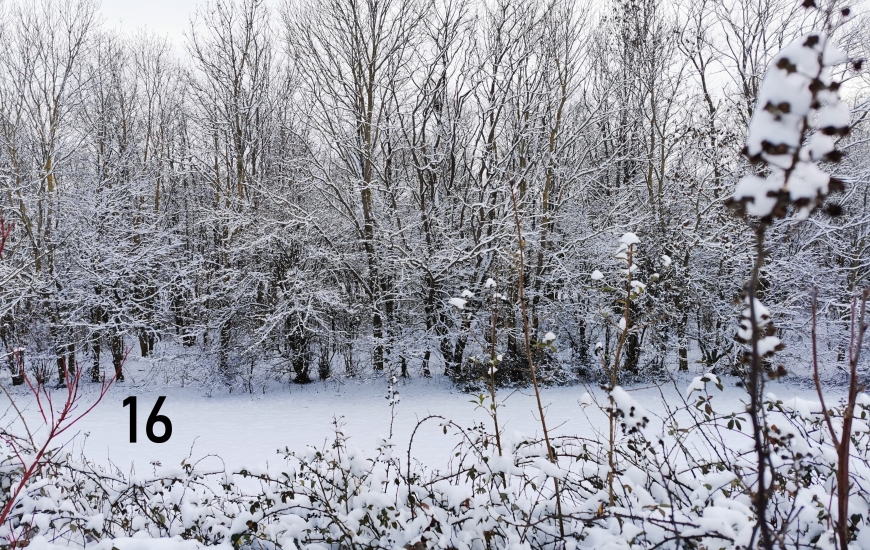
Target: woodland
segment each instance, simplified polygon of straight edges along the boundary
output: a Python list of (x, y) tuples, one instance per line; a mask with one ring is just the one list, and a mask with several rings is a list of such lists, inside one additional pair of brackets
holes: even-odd
[[(618, 0), (600, 6), (573, 1), (382, 0), (285, 3), (219, 0), (199, 6), (183, 45), (144, 31), (116, 32), (102, 22), (96, 1), (37, 0), (0, 4), (0, 210), (7, 236), (0, 272), (0, 357), (19, 385), (16, 352), (41, 380), (59, 380), (78, 363), (95, 382), (112, 364), (118, 372), (126, 354), (149, 356), (159, 343), (188, 347), (209, 370), (200, 381), (234, 386), (256, 377), (302, 383), (332, 377), (445, 375), (473, 387), (493, 338), (503, 358), (498, 384), (528, 384), (519, 296), (522, 281), (533, 348), (550, 331), (560, 344), (538, 354), (548, 383), (605, 377), (615, 359), (623, 282), (615, 272), (613, 241), (633, 231), (645, 243), (635, 262), (650, 284), (633, 308), (622, 373), (628, 379), (650, 378), (667, 371), (741, 372), (734, 322), (754, 251), (752, 233), (725, 205), (739, 179), (755, 169), (741, 152), (765, 70), (775, 54), (826, 17), (791, 0), (692, 1)], [(760, 272), (760, 290), (770, 304), (794, 372), (808, 372), (810, 290), (817, 286), (822, 355), (844, 368), (850, 297), (869, 283), (867, 73), (843, 65), (843, 96), (852, 111), (853, 129), (841, 139), (837, 177), (848, 184), (827, 210), (844, 216), (812, 215), (804, 222), (776, 221), (768, 231), (773, 262)], [(852, 21), (834, 34), (851, 59), (867, 58), (870, 37), (866, 17), (856, 6)], [(524, 261), (521, 269), (515, 213), (519, 215)]]
[[(0, 388), (0, 550), (129, 550), (548, 549), (870, 549), (870, 397), (865, 391), (870, 207), (868, 136), (870, 25), (861, 5), (805, 0), (616, 0), (603, 4), (556, 0), (332, 0), (270, 4), (260, 0), (212, 0), (196, 10), (183, 45), (146, 32), (120, 33), (104, 24), (94, 0), (10, 0), (0, 5)], [(183, 352), (194, 360), (171, 365), (161, 387), (189, 382), (221, 389), (221, 406), (252, 410), (258, 388), (287, 391), (289, 411), (244, 426), (276, 448), (272, 426), (305, 423), (303, 388), (384, 381), (390, 416), (389, 435), (365, 451), (351, 445), (341, 417), (322, 446), (283, 446), (276, 457), (250, 456), (251, 467), (232, 468), (215, 455), (165, 465), (155, 458), (145, 473), (87, 457), (79, 422), (101, 404), (137, 387), (129, 362), (157, 365)], [(467, 392), (478, 417), (404, 413), (397, 391), (411, 384), (436, 387)], [(451, 438), (450, 458), (433, 468), (413, 453), (433, 429)], [(523, 434), (505, 420), (518, 392), (534, 401), (535, 433)], [(173, 432), (160, 395), (144, 426), (151, 443), (167, 442)], [(549, 395), (580, 397), (561, 410), (589, 421), (578, 434), (562, 431)], [(813, 397), (777, 397), (770, 389), (803, 385)], [(393, 420), (415, 421), (407, 441), (394, 437)], [(352, 414), (373, 415), (368, 403)]]

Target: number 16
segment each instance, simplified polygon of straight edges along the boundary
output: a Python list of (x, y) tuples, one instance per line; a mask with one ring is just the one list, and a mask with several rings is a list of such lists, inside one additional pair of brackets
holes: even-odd
[[(159, 396), (157, 401), (148, 418), (146, 424), (146, 434), (149, 440), (155, 443), (164, 443), (170, 439), (172, 432), (172, 425), (170, 420), (167, 416), (158, 414), (160, 408), (166, 398), (165, 396)], [(130, 412), (130, 442), (133, 443), (137, 442), (136, 425), (136, 396), (129, 396), (123, 402), (123, 406), (131, 405)], [(163, 424), (164, 430), (161, 436), (154, 435), (154, 424), (159, 423)]]

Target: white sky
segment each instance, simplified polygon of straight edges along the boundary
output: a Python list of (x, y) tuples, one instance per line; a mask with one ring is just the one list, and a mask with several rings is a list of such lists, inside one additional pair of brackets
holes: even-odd
[(147, 28), (159, 34), (168, 36), (178, 49), (183, 45), (183, 33), (187, 30), (189, 19), (202, 0), (102, 0), (102, 6), (100, 11), (104, 18), (107, 26), (122, 29), (128, 32), (133, 32), (138, 29)]

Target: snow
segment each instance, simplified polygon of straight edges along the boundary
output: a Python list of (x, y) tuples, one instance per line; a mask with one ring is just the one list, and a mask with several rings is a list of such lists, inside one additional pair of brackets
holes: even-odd
[[(48, 239), (48, 225), (36, 225), (45, 235), (26, 236), (19, 226), (0, 268), (3, 309), (15, 315), (4, 329), (3, 345), (20, 340), (37, 351), (27, 359), (38, 371), (65, 347), (85, 360), (103, 344), (103, 360), (137, 334), (173, 341), (183, 331), (196, 342), (185, 341), (185, 355), (201, 362), (194, 370), (157, 358), (147, 359), (172, 365), (149, 370), (143, 385), (134, 382), (132, 364), (126, 383), (119, 385), (51, 454), (52, 465), (30, 480), (28, 466), (50, 456), (34, 452), (40, 441), (50, 441), (46, 427), (39, 428), (46, 412), (37, 410), (24, 389), (13, 387), (35, 434), (26, 441), (5, 397), (0, 396), (0, 495), (21, 475), (21, 488), (6, 500), (15, 513), (0, 525), (0, 540), (18, 538), (19, 532), (33, 550), (48, 550), (60, 539), (101, 550), (195, 550), (207, 544), (173, 539), (178, 532), (208, 530), (243, 550), (295, 548), (303, 531), (324, 535), (308, 548), (389, 547), (489, 548), (493, 525), (510, 525), (495, 547), (663, 547), (681, 544), (678, 522), (698, 547), (718, 548), (724, 533), (727, 544), (747, 544), (752, 537), (752, 435), (776, 445), (771, 457), (773, 510), (795, 502), (794, 516), (770, 516), (783, 537), (796, 533), (788, 523), (792, 518), (816, 532), (797, 533), (805, 546), (833, 547), (829, 530), (836, 461), (814, 391), (768, 384), (763, 434), (735, 415), (746, 414), (746, 391), (711, 373), (659, 386), (615, 386), (627, 330), (636, 329), (644, 359), (651, 345), (665, 368), (675, 368), (675, 346), (692, 349), (692, 365), (708, 340), (718, 355), (724, 345), (719, 314), (728, 315), (731, 288), (743, 278), (747, 242), (738, 235), (742, 230), (724, 221), (704, 177), (709, 162), (703, 133), (680, 138), (683, 125), (664, 129), (677, 148), (661, 152), (661, 164), (678, 169), (682, 158), (703, 188), (668, 185), (660, 204), (672, 206), (668, 221), (698, 219), (681, 227), (657, 224), (650, 236), (656, 255), (665, 250), (677, 255), (681, 273), (636, 306), (637, 316), (628, 307), (634, 297), (659, 277), (647, 277), (657, 263), (655, 256), (632, 261), (640, 240), (630, 227), (642, 229), (662, 217), (643, 198), (646, 192), (642, 180), (620, 184), (617, 195), (585, 192), (586, 176), (607, 168), (607, 155), (577, 155), (572, 143), (597, 149), (602, 141), (582, 132), (585, 116), (596, 113), (600, 93), (562, 99), (583, 107), (566, 111), (567, 131), (558, 148), (569, 153), (535, 157), (525, 177), (510, 168), (512, 80), (498, 98), (484, 97), (487, 86), (471, 85), (467, 109), (435, 109), (436, 127), (487, 119), (499, 155), (479, 155), (481, 132), (460, 132), (448, 147), (424, 147), (423, 158), (398, 155), (397, 174), (409, 174), (422, 167), (436, 176), (431, 198), (415, 202), (415, 192), (396, 193), (388, 208), (380, 208), (385, 172), (378, 154), (369, 178), (365, 177), (362, 210), (349, 191), (359, 190), (360, 155), (353, 154), (349, 171), (333, 163), (352, 154), (352, 118), (322, 107), (340, 103), (348, 87), (317, 84), (334, 80), (335, 72), (317, 61), (319, 50), (335, 53), (329, 40), (291, 40), (296, 60), (314, 54), (297, 91), (289, 95), (253, 84), (245, 108), (286, 103), (290, 109), (261, 109), (264, 117), (251, 127), (267, 146), (260, 155), (247, 155), (244, 170), (288, 159), (301, 175), (285, 186), (284, 170), (253, 171), (250, 179), (237, 172), (238, 201), (222, 192), (214, 195), (203, 177), (175, 192), (155, 193), (155, 203), (146, 213), (130, 197), (147, 196), (165, 171), (172, 187), (176, 152), (194, 160), (182, 164), (183, 172), (202, 173), (208, 169), (209, 128), (231, 122), (225, 115), (206, 117), (218, 106), (225, 56), (170, 63), (166, 91), (159, 76), (124, 70), (124, 59), (143, 62), (160, 48), (124, 40), (104, 42), (98, 23), (81, 36), (82, 43), (105, 44), (118, 56), (87, 47), (77, 56), (46, 32), (44, 44), (22, 31), (52, 25), (53, 1), (31, 14), (29, 10), (12, 9), (10, 44), (16, 50), (3, 57), (4, 74), (18, 75), (15, 60), (28, 51), (59, 52), (74, 81), (103, 72), (122, 76), (71, 90), (53, 101), (59, 112), (71, 115), (57, 119), (60, 148), (54, 170), (69, 179), (48, 202), (60, 213)], [(726, 180), (738, 179), (734, 195), (746, 213), (771, 218), (759, 224), (763, 228), (790, 208), (805, 218), (839, 182), (814, 162), (837, 162), (839, 139), (849, 133), (850, 109), (841, 102), (833, 65), (848, 60), (826, 34), (809, 34), (796, 40), (774, 57), (758, 92), (746, 144), (752, 167), (728, 161)], [(483, 393), (469, 405), (469, 396), (454, 390), (449, 379), (399, 381), (391, 372), (399, 362), (416, 373), (423, 353), (435, 352), (433, 372), (440, 373), (449, 343), (461, 352), (460, 369), (486, 351), (489, 337), (493, 355), (506, 338), (517, 335), (517, 312), (526, 305), (496, 292), (496, 281), (487, 275), (503, 274), (510, 289), (518, 274), (521, 283), (526, 251), (537, 252), (539, 268), (534, 272), (534, 329), (543, 342), (561, 347), (542, 362), (541, 383), (571, 383), (579, 378), (566, 370), (589, 359), (575, 353), (601, 337), (607, 343), (594, 345), (602, 364), (592, 367), (589, 376), (615, 380), (604, 388), (581, 384), (543, 389), (544, 408), (530, 388)], [(776, 298), (770, 310), (789, 314), (779, 335), (795, 343), (792, 358), (806, 350), (806, 300), (795, 277), (804, 265), (808, 279), (844, 279), (824, 266), (844, 264), (841, 234), (824, 225), (776, 234), (795, 241), (770, 243), (772, 256), (820, 241), (831, 254), (811, 250), (798, 257), (770, 258), (764, 277)], [(101, 166), (88, 146), (104, 134), (102, 121), (116, 127), (115, 109), (121, 89), (155, 81), (155, 104), (179, 107), (179, 119), (191, 124), (161, 124), (157, 149), (165, 153), (107, 187), (105, 177), (129, 172), (130, 155), (114, 155)], [(437, 90), (414, 79), (430, 60), (412, 54), (432, 38), (426, 29), (436, 13), (424, 12), (420, 30), (407, 45), (411, 55), (405, 65), (401, 55), (385, 66), (397, 66), (411, 85), (395, 100), (396, 111), (427, 104)], [(770, 312), (759, 300), (742, 309), (738, 338), (768, 357), (784, 345), (774, 334)], [(15, 112), (41, 113), (51, 94), (36, 93), (44, 87), (44, 63), (3, 88)], [(282, 385), (299, 359), (344, 362), (354, 378), (307, 385)], [(855, 439), (856, 544), (868, 547), (867, 437)], [(461, 12), (450, 28), (462, 30), (451, 43), (471, 45), (468, 54), (457, 57), (472, 70), (481, 63), (489, 67), (487, 40), (475, 40), (479, 30), (486, 39), (489, 20), (478, 26), (472, 5), (469, 26)], [(543, 482), (564, 478), (571, 531), (584, 531), (575, 541), (546, 542), (560, 485)], [(39, 152), (28, 146), (38, 131), (13, 124), (6, 136), (21, 137), (22, 164), (3, 161), (5, 179), (8, 165), (24, 166), (24, 182), (40, 164)], [(661, 101), (677, 100), (676, 120), (697, 112), (694, 78), (683, 78)], [(621, 274), (630, 282), (629, 297), (620, 296), (622, 284), (597, 286), (592, 296), (582, 296), (587, 266), (601, 265), (610, 278)], [(165, 403), (160, 413), (173, 422), (173, 437), (161, 444), (149, 440), (144, 429), (155, 402)], [(553, 110), (547, 105), (552, 82), (542, 80), (541, 92), (527, 102), (534, 121), (530, 137), (541, 133)], [(532, 200), (540, 196), (541, 169), (554, 173), (568, 192), (548, 210), (548, 202)], [(312, 36), (323, 38), (331, 12), (295, 10), (287, 22), (300, 27), (317, 21)], [(508, 301), (504, 311), (463, 311), (475, 295), (470, 289), (492, 288), (492, 299)], [(142, 97), (132, 97), (130, 152), (142, 150)], [(682, 324), (699, 328), (689, 333), (666, 326), (686, 303), (668, 299), (688, 292), (698, 298)], [(740, 131), (739, 117), (725, 104), (710, 122), (724, 136)], [(823, 359), (833, 369), (833, 340), (842, 336), (843, 323), (827, 317)], [(399, 456), (427, 464), (425, 486), (415, 482), (409, 463), (405, 482)], [(240, 486), (225, 480), (283, 472), (292, 490), (277, 497), (283, 482), (247, 479)], [(205, 40), (205, 55), (211, 43), (235, 44), (219, 21), (202, 14), (217, 41)], [(520, 44), (546, 33), (547, 16), (518, 29)], [(262, 494), (224, 494), (207, 503), (209, 486), (233, 492), (247, 481), (260, 486)], [(44, 188), (25, 184), (17, 201), (24, 205), (43, 205)], [(319, 474), (320, 490), (336, 482), (347, 484), (318, 503), (309, 489)], [(870, 431), (866, 418), (869, 397), (860, 396), (855, 435)], [(384, 344), (388, 375), (372, 371), (369, 360)], [(443, 165), (462, 168), (456, 186), (440, 184)], [(489, 457), (499, 472), (518, 472), (522, 479), (496, 479), (483, 470)], [(505, 57), (505, 66), (522, 68), (526, 48), (514, 48)], [(157, 380), (214, 384), (210, 389), (161, 387)], [(433, 317), (429, 301), (419, 304), (421, 281), (427, 296), (448, 300)], [(600, 103), (602, 117), (620, 117), (620, 101)], [(237, 152), (240, 147), (215, 134), (214, 151)], [(462, 70), (452, 70), (445, 89), (463, 88)], [(159, 510), (178, 512), (161, 536), (154, 520), (167, 523)], [(602, 263), (619, 236), (618, 266)], [(386, 334), (370, 321), (387, 305)], [(503, 204), (508, 181), (518, 235), (511, 228), (511, 211)], [(42, 243), (58, 262), (41, 271)], [(76, 457), (84, 456), (107, 468), (88, 472)], [(825, 305), (842, 297), (830, 284), (824, 284)], [(547, 447), (539, 440), (544, 414), (553, 431), (548, 435)], [(836, 228), (853, 232), (866, 226), (866, 218)], [(672, 62), (661, 76), (667, 82), (681, 64)], [(289, 148), (271, 138), (287, 128)], [(524, 177), (522, 207), (513, 192), (521, 186), (514, 176)], [(484, 360), (492, 373), (513, 365)], [(323, 152), (304, 146), (312, 134), (315, 144), (327, 144)], [(553, 462), (550, 435), (564, 458)], [(717, 316), (715, 329), (702, 322), (707, 312)], [(782, 360), (806, 369), (806, 357)], [(254, 523), (273, 531), (259, 540)], [(367, 194), (376, 193), (374, 211), (366, 208)], [(396, 89), (389, 70), (379, 82)], [(89, 386), (79, 412), (86, 408), (95, 386)], [(614, 413), (621, 419), (622, 434), (614, 434)], [(137, 44), (148, 46), (145, 57), (135, 57)], [(106, 483), (95, 493), (77, 486)], [(490, 431), (496, 421), (498, 458)], [(508, 119), (493, 120), (487, 113), (505, 112)], [(803, 25), (786, 25), (782, 39)], [(589, 276), (596, 282), (606, 277), (596, 268)], [(204, 507), (209, 525), (196, 525)], [(375, 126), (388, 128), (381, 109)], [(139, 403), (128, 408), (122, 405), (133, 394)], [(849, 163), (864, 158), (850, 148)], [(250, 532), (254, 541), (228, 537)], [(0, 249), (9, 233), (0, 225)], [(683, 408), (663, 426), (661, 417)], [(232, 378), (235, 394), (220, 385)], [(460, 312), (443, 319), (445, 306)], [(64, 391), (53, 392), (56, 404), (63, 401)], [(140, 434), (138, 443), (130, 443), (130, 430)], [(602, 487), (610, 483), (609, 499), (602, 498)], [(656, 529), (674, 529), (671, 540)], [(342, 42), (352, 58), (359, 50)], [(399, 119), (396, 135), (408, 135)], [(557, 231), (546, 232), (552, 214)], [(667, 269), (673, 261), (666, 254), (660, 258)], [(734, 353), (718, 365), (726, 371)], [(341, 528), (347, 539), (330, 539)], [(643, 517), (661, 513), (658, 524)], [(9, 369), (0, 370), (0, 381), (10, 377)], [(531, 59), (532, 68), (542, 65), (540, 56)], [(327, 103), (314, 101), (326, 89)], [(749, 411), (758, 426), (758, 408)], [(264, 83), (272, 70), (263, 65)], [(854, 164), (841, 172), (854, 176)], [(424, 493), (425, 512), (416, 497)], [(501, 321), (509, 332), (497, 334)], [(155, 120), (165, 120), (162, 106)]]
[(835, 143), (833, 138), (821, 132), (816, 132), (810, 139), (803, 151), (802, 160), (812, 160), (814, 161), (821, 160), (829, 153), (835, 149)]
[(702, 376), (695, 377), (692, 382), (687, 388), (685, 394), (687, 398), (694, 392), (704, 392), (707, 388), (707, 384), (711, 382), (716, 385), (722, 385), (719, 377), (712, 373), (707, 373)]
[(103, 529), (104, 521), (104, 514), (98, 514), (91, 517), (88, 521), (86, 525), (88, 529), (101, 530)]
[(464, 309), (465, 304), (466, 306), (467, 300), (460, 298), (455, 298), (455, 297), (449, 299), (449, 304), (455, 307), (460, 310)]
[[(806, 218), (815, 204), (827, 195), (830, 176), (813, 164), (834, 151), (834, 142), (830, 136), (846, 134), (850, 124), (850, 112), (848, 106), (840, 101), (838, 89), (832, 82), (831, 67), (845, 61), (845, 55), (832, 44), (826, 35), (813, 33), (794, 41), (773, 58), (760, 87), (757, 107), (750, 122), (746, 145), (746, 153), (751, 159), (763, 161), (771, 169), (766, 177), (755, 174), (746, 175), (737, 184), (733, 198), (744, 205), (745, 211), (750, 215), (764, 217), (772, 214), (782, 192), (787, 192), (789, 200), (795, 203), (798, 219)], [(807, 135), (814, 126), (819, 130), (811, 136)]]
[(754, 312), (756, 323), (760, 324), (765, 323), (770, 319), (770, 310), (765, 306), (756, 298), (753, 303), (751, 310), (748, 306), (749, 302), (747, 297), (746, 303), (747, 307), (744, 311), (744, 315), (748, 318), (752, 317), (750, 311)]
[(628, 233), (623, 234), (619, 242), (627, 247), (641, 243), (637, 235), (631, 232), (626, 232)]
[(631, 432), (643, 428), (649, 423), (650, 415), (642, 405), (620, 386), (616, 386), (610, 393), (610, 395), (624, 430)]
[[(88, 547), (89, 550), (202, 550), (208, 548), (215, 550), (233, 550), (232, 544), (206, 545), (191, 539), (185, 540), (178, 536), (170, 538), (153, 538), (145, 536), (137, 536), (135, 537), (122, 537), (111, 539), (104, 539)], [(38, 535), (28, 542), (30, 550), (68, 550), (69, 546), (49, 542), (44, 536)]]
[(562, 480), (565, 476), (565, 472), (561, 470), (558, 466), (546, 459), (541, 457), (534, 459), (533, 464), (534, 467), (542, 471), (546, 476), (556, 478)]
[[(349, 446), (371, 451), (390, 434), (390, 408), (384, 399), (387, 384), (318, 382), (305, 386), (292, 386), (262, 394), (227, 394), (211, 397), (194, 388), (141, 389), (120, 384), (76, 427), (81, 437), (71, 451), (75, 455), (83, 449), (89, 458), (102, 465), (115, 464), (122, 472), (152, 475), (157, 461), (164, 467), (176, 467), (184, 459), (202, 460), (197, 469), (224, 467), (231, 469), (263, 467), (279, 462), (278, 449), (304, 450), (308, 446), (322, 447), (331, 438), (333, 417), (344, 419), (343, 432), (350, 437)], [(435, 379), (396, 383), (403, 399), (396, 407), (393, 441), (404, 450), (418, 419), (436, 413), (463, 425), (488, 420), (488, 416), (468, 403), (468, 394), (453, 390), (448, 381)], [(599, 430), (605, 416), (593, 406), (582, 410), (578, 402), (591, 403), (594, 394), (600, 403), (606, 402), (605, 394), (599, 389), (581, 386), (544, 388), (541, 395), (548, 407), (547, 423), (559, 427), (556, 434), (580, 434)], [(499, 409), (499, 418), (507, 432), (534, 435), (540, 433), (535, 396), (529, 388), (514, 393)], [(413, 454), (431, 466), (443, 466), (457, 441), (449, 431), (446, 437), (435, 423), (423, 424), (413, 442)], [(663, 415), (665, 404), (656, 388), (634, 390), (623, 386), (617, 393), (623, 408), (635, 405), (653, 415)], [(167, 396), (159, 412), (171, 418), (173, 430), (170, 440), (159, 445), (145, 438), (145, 420), (159, 395)], [(743, 411), (745, 394), (732, 379), (723, 379), (724, 392), (716, 391), (717, 411)], [(781, 382), (769, 382), (769, 390), (784, 399), (818, 400), (814, 390), (797, 388)], [(121, 402), (129, 395), (137, 395), (139, 434), (137, 443), (129, 443), (129, 411)], [(32, 427), (38, 425), (39, 413), (24, 393), (16, 397)], [(660, 387), (670, 404), (682, 401), (684, 383)], [(0, 410), (7, 411), (8, 401), (5, 395), (0, 396)], [(831, 405), (838, 401), (839, 393), (825, 398)], [(55, 390), (58, 402), (65, 390)]]
[(753, 303), (753, 308), (749, 308), (749, 298), (747, 297), (744, 301), (747, 307), (743, 310), (740, 321), (737, 335), (739, 339), (745, 342), (750, 342), (752, 335), (752, 330), (751, 321), (753, 311), (755, 316), (755, 324), (760, 328), (768, 324), (770, 320), (770, 310), (765, 306), (756, 298)]
[(850, 123), (850, 111), (848, 106), (843, 103), (837, 103), (832, 105), (826, 105), (819, 110), (817, 124), (821, 128), (828, 128), (826, 127), (837, 128), (848, 127)]
[(820, 193), (825, 196), (828, 192), (828, 184), (830, 180), (830, 176), (815, 165), (807, 162), (800, 162), (796, 164), (789, 181), (789, 192), (792, 200), (805, 199), (815, 199)]
[(746, 211), (751, 215), (759, 217), (769, 215), (776, 203), (776, 197), (771, 195), (779, 191), (784, 186), (779, 171), (766, 178), (753, 175), (746, 176), (739, 181), (735, 189), (734, 198), (738, 201), (747, 200)]
[(782, 343), (780, 339), (774, 336), (768, 336), (759, 340), (757, 345), (758, 349), (759, 356), (763, 357), (771, 355), (775, 351), (780, 347)]
[[(120, 401), (134, 388), (117, 387), (80, 428), (93, 432), (84, 450), (95, 458), (95, 439), (115, 431), (108, 448), (114, 471), (139, 480), (152, 472), (164, 478), (148, 483), (152, 504), (179, 516), (168, 530), (158, 531), (149, 517), (133, 515), (131, 537), (106, 538), (98, 547), (137, 550), (198, 550), (198, 543), (184, 543), (175, 536), (202, 519), (212, 526), (211, 541), (226, 543), (232, 534), (249, 533), (258, 523), (286, 548), (327, 548), (320, 543), (297, 544), (303, 531), (325, 526), (316, 479), (340, 466), (354, 489), (345, 502), (335, 513), (353, 532), (377, 517), (392, 521), (391, 540), (377, 547), (388, 548), (414, 545), (431, 521), (446, 522), (453, 514), (473, 521), (456, 523), (441, 540), (457, 548), (456, 541), (481, 541), (496, 519), (491, 513), (504, 514), (511, 510), (553, 509), (554, 501), (535, 497), (554, 478), (571, 483), (589, 474), (603, 480), (608, 470), (605, 462), (568, 459), (552, 464), (542, 446), (526, 443), (541, 437), (535, 395), (527, 389), (512, 393), (498, 408), (505, 454), (463, 463), (485, 478), (497, 472), (528, 476), (532, 493), (518, 492), (514, 483), (488, 491), (444, 479), (414, 489), (424, 501), (416, 518), (405, 506), (407, 486), (396, 480), (398, 494), (382, 490), (385, 484), (393, 485), (391, 472), (373, 466), (406, 456), (410, 434), (416, 429), (411, 455), (430, 470), (450, 467), (456, 444), (465, 440), (455, 426), (484, 426), (492, 420), (480, 407), (466, 403), (469, 395), (455, 392), (445, 379), (398, 381), (407, 399), (395, 408), (395, 420), (381, 400), (385, 381), (313, 384), (260, 395), (221, 395), (208, 399), (190, 388), (142, 389), (137, 394), (139, 404), (154, 402), (159, 394), (168, 395), (164, 411), (179, 428), (165, 445), (132, 444), (121, 450), (128, 428)], [(699, 418), (692, 411), (700, 406), (683, 400), (684, 380), (656, 387), (615, 387), (609, 394), (587, 386), (544, 388), (542, 395), (553, 442), (575, 433), (588, 440), (607, 438), (609, 402), (620, 422), (620, 449), (667, 439), (661, 419), (676, 407), (685, 406), (673, 419), (688, 427)], [(695, 467), (699, 479), (686, 478), (687, 499), (678, 513), (687, 517), (686, 527), (702, 538), (709, 534), (713, 543), (724, 532), (741, 541), (752, 522), (747, 495), (723, 498), (735, 478), (734, 470), (702, 472)], [(621, 498), (614, 511), (643, 510), (643, 516), (656, 516), (668, 496), (654, 480), (673, 475), (685, 464), (686, 456), (671, 463), (663, 443), (662, 452), (646, 455), (652, 462), (640, 468), (621, 457), (617, 466)], [(581, 527), (587, 535), (580, 548), (621, 547), (637, 535), (652, 541), (667, 535), (644, 517), (621, 523), (608, 517)], [(715, 393), (717, 414), (745, 413), (746, 394), (727, 378)], [(819, 448), (788, 425), (770, 426), (771, 434), (781, 438), (785, 449), (812, 458)], [(606, 503), (606, 490), (563, 503), (565, 514), (593, 513)], [(722, 448), (751, 449), (751, 439), (745, 427), (719, 431)], [(814, 392), (772, 382), (768, 387), (789, 398), (777, 404), (809, 402)], [(346, 418), (340, 429), (351, 440), (336, 451), (330, 435), (330, 418), (339, 413)], [(37, 501), (51, 502), (51, 498), (28, 499), (22, 512), (40, 529), (50, 515), (38, 512)], [(692, 429), (679, 442), (695, 449), (688, 460), (700, 459), (711, 452)], [(214, 471), (206, 484), (188, 482), (180, 461), (190, 455), (196, 472)], [(223, 508), (210, 497), (221, 485), (244, 506)], [(295, 479), (292, 494), (284, 482), (252, 479), (239, 470), (280, 476)], [(823, 486), (814, 493), (794, 497), (798, 504), (825, 496)], [(250, 490), (273, 502), (251, 507)], [(58, 550), (62, 547), (38, 539), (35, 549)], [(429, 414), (445, 416), (417, 427), (417, 419)], [(381, 436), (393, 421), (396, 433), (390, 440)], [(97, 526), (104, 519), (88, 514), (85, 524)], [(286, 445), (294, 455), (276, 456), (275, 449)], [(576, 448), (570, 443), (561, 450), (571, 456)], [(593, 401), (606, 406), (604, 410), (587, 405)], [(367, 537), (378, 536), (368, 531), (359, 531)], [(856, 503), (856, 513), (867, 508)], [(379, 421), (367, 427), (359, 422)], [(27, 416), (37, 414), (29, 406)], [(582, 526), (572, 520), (571, 529)]]

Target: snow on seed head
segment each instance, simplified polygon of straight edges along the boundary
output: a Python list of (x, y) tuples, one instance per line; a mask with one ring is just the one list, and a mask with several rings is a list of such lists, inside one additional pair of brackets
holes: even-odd
[(635, 234), (631, 232), (626, 232), (628, 233), (623, 234), (619, 242), (627, 247), (641, 243), (639, 239)]
[(798, 219), (805, 219), (812, 210), (821, 204), (830, 192), (842, 186), (832, 181), (830, 175), (814, 164), (819, 161), (838, 162), (843, 154), (836, 150), (834, 136), (846, 136), (850, 127), (850, 114), (848, 106), (840, 101), (839, 92), (840, 84), (832, 78), (833, 66), (846, 62), (846, 57), (824, 33), (811, 33), (791, 43), (773, 58), (759, 90), (757, 107), (750, 122), (744, 153), (754, 164), (760, 164), (767, 168), (764, 174), (750, 173), (739, 181), (729, 202), (739, 213), (762, 217), (784, 217), (790, 205), (794, 208)]
[(610, 393), (614, 412), (616, 416), (621, 418), (621, 426), (624, 433), (633, 433), (638, 431), (649, 423), (649, 414), (643, 407), (620, 386), (616, 386)]

